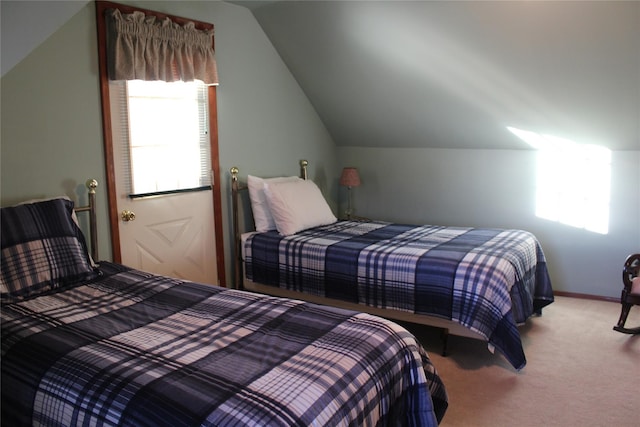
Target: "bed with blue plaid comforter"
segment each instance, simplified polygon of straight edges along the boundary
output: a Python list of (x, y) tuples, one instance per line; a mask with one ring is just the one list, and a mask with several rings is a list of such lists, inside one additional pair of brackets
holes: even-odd
[(155, 426), (227, 426), (394, 425), (435, 426), (447, 408), (447, 392), (423, 348), (409, 332), (392, 322), (374, 316), (301, 302), (156, 276), (103, 261), (99, 278), (87, 283), (2, 306), (2, 426), (52, 425)]
[(526, 360), (517, 326), (554, 300), (543, 250), (533, 234), (520, 230), (406, 225), (380, 222), (339, 221), (333, 224), (309, 229), (284, 238), (275, 231), (251, 234), (244, 243), (246, 277), (255, 282), (310, 294), (374, 307), (435, 316), (456, 322), (477, 333), (502, 352), (511, 364), (518, 370), (525, 366)]

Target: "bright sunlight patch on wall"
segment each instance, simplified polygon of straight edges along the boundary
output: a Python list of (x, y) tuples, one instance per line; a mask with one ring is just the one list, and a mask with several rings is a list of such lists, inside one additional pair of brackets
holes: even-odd
[(608, 234), (611, 169), (611, 151), (605, 147), (589, 144), (579, 144), (571, 140), (549, 135), (508, 127), (508, 130), (538, 150), (538, 161), (536, 199), (536, 215), (541, 218), (562, 223), (571, 226), (602, 234)]

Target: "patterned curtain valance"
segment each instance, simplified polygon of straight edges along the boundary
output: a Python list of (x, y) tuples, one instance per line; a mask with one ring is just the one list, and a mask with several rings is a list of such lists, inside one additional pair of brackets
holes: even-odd
[(213, 44), (213, 30), (204, 31), (195, 28), (195, 24), (191, 21), (182, 26), (167, 18), (160, 20), (137, 10), (130, 14), (123, 14), (120, 10), (112, 9), (106, 12), (109, 79), (114, 80), (159, 80), (168, 82), (201, 80), (208, 85), (218, 85), (218, 77)]

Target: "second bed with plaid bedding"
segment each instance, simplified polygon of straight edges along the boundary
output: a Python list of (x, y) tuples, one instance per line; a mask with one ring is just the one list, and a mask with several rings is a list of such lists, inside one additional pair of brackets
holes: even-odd
[(524, 368), (526, 361), (517, 325), (553, 301), (553, 293), (542, 248), (533, 234), (522, 230), (406, 225), (381, 222), (339, 221), (333, 224), (309, 229), (284, 238), (275, 231), (251, 234), (245, 242), (244, 251), (247, 278), (256, 282), (311, 294), (375, 307), (437, 316), (457, 322), (477, 333), (502, 352), (516, 369)]
[(435, 426), (448, 407), (445, 388), (423, 348), (409, 332), (392, 322), (374, 316), (312, 304), (162, 277), (103, 262), (100, 276), (91, 282), (2, 306), (2, 426), (43, 425), (163, 426), (282, 425), (413, 425)]

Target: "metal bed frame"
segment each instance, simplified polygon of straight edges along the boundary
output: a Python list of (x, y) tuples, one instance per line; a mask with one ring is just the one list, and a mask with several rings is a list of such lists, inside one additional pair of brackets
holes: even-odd
[[(487, 342), (485, 338), (455, 321), (428, 315), (411, 313), (392, 309), (385, 309), (343, 301), (336, 299), (316, 296), (297, 291), (293, 291), (273, 286), (266, 285), (251, 281), (244, 276), (244, 262), (242, 254), (242, 232), (240, 225), (240, 198), (242, 193), (248, 190), (248, 186), (239, 180), (239, 168), (234, 166), (230, 169), (231, 179), (233, 235), (234, 239), (234, 269), (235, 275), (234, 288), (242, 290), (246, 290), (285, 298), (304, 300), (310, 302), (363, 312), (399, 321), (421, 324), (441, 329), (443, 343), (442, 356), (446, 355), (448, 351), (448, 336), (453, 335), (476, 339)], [(299, 161), (300, 171), (299, 176), (303, 179), (307, 179), (308, 175), (307, 169), (308, 161), (303, 159)]]

